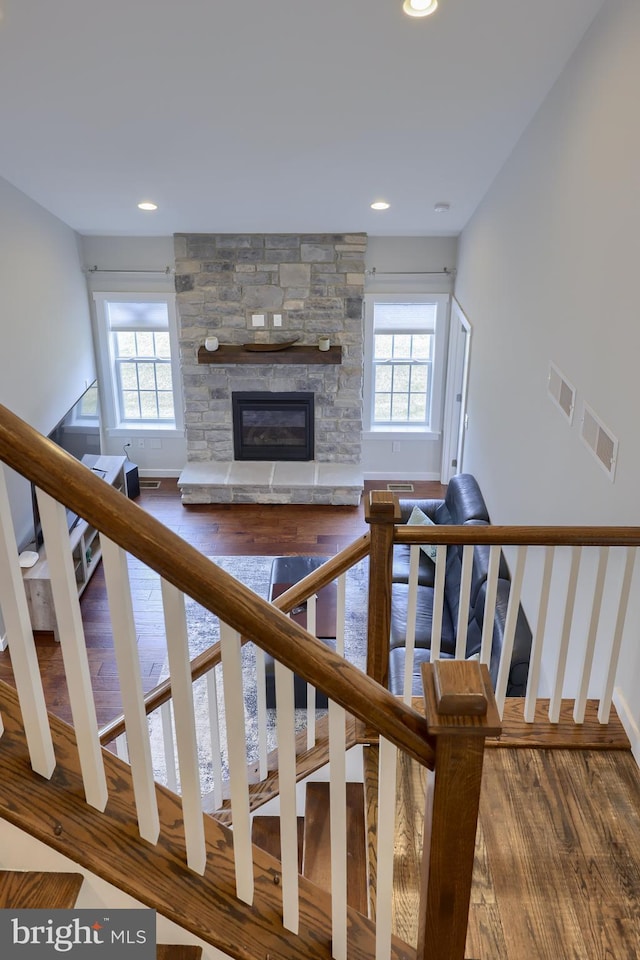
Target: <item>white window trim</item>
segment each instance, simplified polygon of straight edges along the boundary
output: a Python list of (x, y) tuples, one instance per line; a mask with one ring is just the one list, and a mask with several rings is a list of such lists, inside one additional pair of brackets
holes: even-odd
[[(414, 435), (423, 439), (439, 440), (442, 434), (443, 401), (450, 303), (450, 294), (414, 293), (403, 293), (399, 291), (392, 294), (365, 294), (364, 369), (363, 435), (363, 439), (395, 439), (399, 437), (407, 438)], [(434, 352), (432, 370), (433, 377), (430, 428), (419, 425), (400, 425), (396, 428), (387, 424), (378, 426), (372, 425), (373, 391), (374, 303), (432, 303), (436, 305)]]
[[(97, 360), (100, 372), (101, 399), (105, 434), (111, 437), (126, 437), (132, 434), (151, 438), (184, 437), (184, 422), (175, 301), (175, 297), (172, 293), (144, 292), (93, 292), (96, 315)], [(171, 353), (171, 363), (174, 399), (175, 424), (122, 422), (120, 418), (118, 401), (113, 388), (111, 358), (106, 303), (128, 303), (126, 302), (166, 303), (168, 311), (168, 318)]]

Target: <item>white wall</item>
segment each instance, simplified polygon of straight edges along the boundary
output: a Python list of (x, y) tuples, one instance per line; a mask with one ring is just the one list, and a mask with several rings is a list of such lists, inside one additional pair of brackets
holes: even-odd
[[(636, 0), (609, 0), (536, 116), (461, 237), (455, 294), (473, 327), (468, 407), (469, 421), (463, 468), (477, 475), (495, 523), (529, 523), (640, 524), (640, 440), (638, 431), (640, 332), (637, 283), (638, 259), (640, 120), (636, 94), (640, 87), (640, 6)], [(581, 403), (585, 400), (620, 440), (616, 478), (613, 484), (582, 442), (579, 435)], [(619, 690), (628, 705), (630, 721), (637, 723), (640, 716), (640, 614), (636, 600), (625, 639)], [(577, 389), (577, 414), (570, 427), (547, 397), (548, 362), (553, 361)]]
[[(86, 285), (79, 254), (77, 234), (25, 195), (0, 178), (0, 402), (44, 433), (48, 433), (96, 376)], [(12, 510), (19, 545), (32, 534), (31, 503), (29, 485), (10, 472), (8, 479)]]
[[(445, 269), (454, 270), (457, 258), (457, 237), (368, 237), (366, 260), (365, 294), (451, 293), (452, 279), (439, 273)], [(442, 438), (407, 434), (394, 439), (398, 450), (393, 449), (394, 440), (386, 435), (383, 440), (365, 434), (362, 447), (362, 465), (365, 478), (424, 479), (440, 480), (441, 471)], [(374, 267), (376, 271), (375, 277), (371, 273)]]
[[(87, 272), (90, 295), (96, 292), (174, 293), (174, 268), (175, 262), (173, 237), (93, 237), (82, 237), (82, 256)], [(120, 431), (113, 437), (107, 430), (103, 439), (104, 454), (123, 455), (123, 444), (130, 441), (131, 445), (126, 452), (139, 468), (141, 475), (152, 476), (178, 476), (187, 462), (186, 441), (184, 436), (163, 436), (153, 431), (136, 430), (125, 438)], [(95, 325), (95, 305), (91, 301), (92, 318)], [(95, 272), (90, 272), (96, 267), (100, 268)]]

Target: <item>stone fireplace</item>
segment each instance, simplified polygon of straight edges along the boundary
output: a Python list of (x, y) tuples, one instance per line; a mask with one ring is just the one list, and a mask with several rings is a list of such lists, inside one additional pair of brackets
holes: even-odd
[[(361, 458), (363, 372), (363, 317), (365, 234), (296, 235), (284, 234), (183, 234), (175, 236), (176, 285), (188, 463), (179, 480), (185, 502), (358, 502), (362, 491)], [(314, 460), (285, 467), (270, 456), (248, 463), (234, 454), (233, 393), (311, 393), (314, 400)], [(288, 351), (243, 355), (241, 345), (296, 340), (296, 347)], [(216, 357), (202, 355), (207, 336), (216, 336), (222, 348)], [(324, 334), (331, 339), (331, 356), (318, 350), (318, 338)]]

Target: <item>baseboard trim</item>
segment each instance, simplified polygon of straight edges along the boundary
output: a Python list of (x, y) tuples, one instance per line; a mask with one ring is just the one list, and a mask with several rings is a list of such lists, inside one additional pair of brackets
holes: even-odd
[(177, 479), (180, 475), (182, 469), (170, 469), (148, 468), (143, 469), (138, 467), (139, 477), (144, 478), (173, 478)]
[(440, 473), (424, 473), (417, 475), (415, 471), (411, 472), (399, 472), (387, 471), (383, 472), (373, 471), (364, 471), (363, 476), (365, 481), (375, 481), (379, 480), (390, 481), (433, 481), (440, 482)]
[(632, 754), (638, 766), (640, 767), (640, 728), (632, 715), (628, 704), (624, 695), (618, 686), (614, 689), (613, 701), (620, 720), (630, 741)]

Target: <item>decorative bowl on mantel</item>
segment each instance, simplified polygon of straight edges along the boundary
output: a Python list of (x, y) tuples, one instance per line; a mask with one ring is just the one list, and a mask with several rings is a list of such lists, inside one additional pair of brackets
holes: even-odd
[(245, 343), (242, 345), (244, 349), (254, 352), (274, 352), (284, 350), (296, 343), (301, 337), (297, 337), (291, 340), (276, 342), (257, 342)]

